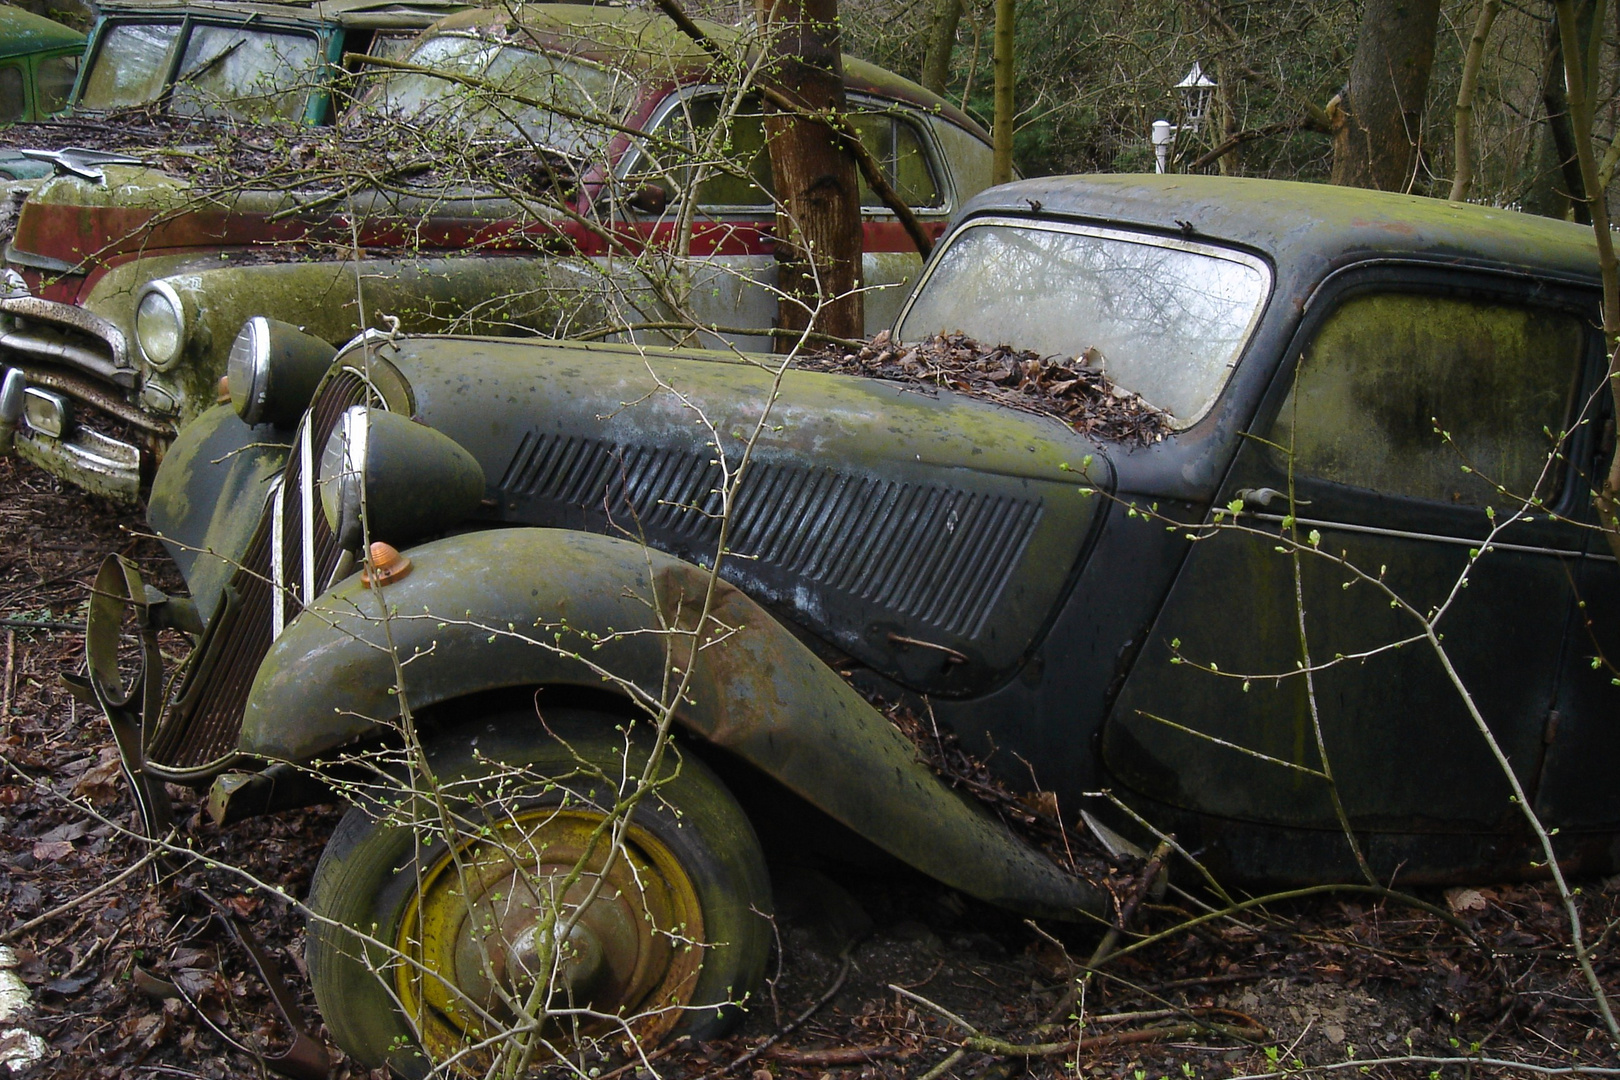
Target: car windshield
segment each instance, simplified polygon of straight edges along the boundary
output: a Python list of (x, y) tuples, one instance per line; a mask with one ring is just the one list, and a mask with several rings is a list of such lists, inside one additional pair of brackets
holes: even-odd
[[(407, 63), (448, 73), (456, 78), (444, 78), (417, 71), (391, 71), (378, 76), (366, 100), (371, 109), (441, 131), (457, 131), (476, 140), (511, 139), (515, 134), (534, 144), (578, 160), (601, 155), (613, 133), (599, 121), (622, 122), (637, 98), (638, 86), (629, 75), (590, 63), (463, 34), (440, 34), (424, 40), (407, 59)], [(361, 110), (349, 116), (353, 124), (368, 110)]]
[(1174, 428), (1183, 429), (1201, 418), (1221, 391), (1255, 323), (1271, 284), (1267, 265), (1252, 256), (1206, 245), (1141, 234), (990, 218), (962, 229), (944, 250), (903, 315), (897, 334), (904, 341), (919, 341), (934, 333), (959, 331), (987, 344), (1003, 344), (1102, 367), (1112, 381), (1169, 414)]
[[(178, 115), (255, 121), (303, 119), (322, 55), (317, 36), (311, 32), (194, 21), (188, 29), (175, 73), (170, 109)], [(165, 22), (118, 22), (107, 27), (86, 76), (78, 107), (95, 110), (146, 105), (160, 100), (168, 83), (174, 51), (186, 26), (179, 21)]]

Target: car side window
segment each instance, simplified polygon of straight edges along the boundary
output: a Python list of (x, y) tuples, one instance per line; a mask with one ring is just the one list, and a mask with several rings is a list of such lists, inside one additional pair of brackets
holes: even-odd
[[(770, 210), (773, 206), (773, 186), (761, 104), (750, 98), (731, 116), (729, 136), (721, 148), (727, 164), (711, 161), (697, 188), (699, 206)], [(886, 178), (908, 205), (922, 209), (942, 206), (943, 198), (923, 137), (911, 122), (885, 112), (851, 111), (851, 120), (863, 143), (883, 169)], [(722, 99), (715, 95), (701, 95), (684, 100), (664, 121), (659, 134), (670, 142), (696, 147), (705, 145), (707, 137), (722, 120)], [(668, 170), (675, 187), (674, 198), (688, 187), (696, 174), (691, 166)], [(883, 204), (862, 177), (860, 184), (861, 204), (868, 209), (883, 209)]]
[(0, 123), (9, 123), (19, 120), (24, 114), (26, 103), (24, 73), (21, 64), (0, 65)]
[[(907, 205), (918, 208), (938, 207), (944, 201), (930, 165), (924, 141), (915, 126), (900, 117), (879, 112), (853, 114), (852, 120), (860, 134), (863, 143), (883, 167), (884, 176)], [(862, 207), (883, 210), (884, 204), (862, 177), (860, 185)]]
[(41, 118), (60, 111), (67, 107), (79, 67), (80, 55), (73, 54), (48, 57), (39, 62), (36, 74), (36, 88), (37, 96), (36, 115)]
[(1533, 495), (1549, 502), (1558, 491), (1558, 474), (1548, 464), (1556, 439), (1574, 414), (1581, 361), (1587, 338), (1581, 319), (1566, 311), (1451, 295), (1379, 291), (1351, 296), (1327, 317), (1302, 354), (1290, 392), (1268, 436), (1277, 465), (1288, 468), (1290, 453), (1295, 474), (1390, 494), (1469, 506), (1504, 505)]

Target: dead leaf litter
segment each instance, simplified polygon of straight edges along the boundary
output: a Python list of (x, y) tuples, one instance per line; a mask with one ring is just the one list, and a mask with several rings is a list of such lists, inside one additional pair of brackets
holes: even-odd
[(806, 353), (795, 361), (795, 367), (890, 380), (916, 386), (943, 389), (1059, 419), (1077, 431), (1102, 441), (1143, 446), (1160, 441), (1172, 432), (1171, 418), (1136, 394), (1110, 380), (1098, 364), (1089, 364), (1084, 356), (1067, 359), (1049, 357), (1003, 344), (989, 346), (959, 332), (937, 333), (916, 344), (897, 342), (884, 330), (856, 349), (832, 344)]

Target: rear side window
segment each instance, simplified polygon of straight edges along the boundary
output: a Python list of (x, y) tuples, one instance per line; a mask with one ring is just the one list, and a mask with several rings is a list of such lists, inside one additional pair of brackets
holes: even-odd
[(0, 123), (10, 123), (22, 118), (26, 105), (24, 71), (20, 64), (0, 65)]
[[(884, 113), (858, 113), (851, 117), (863, 143), (882, 167), (885, 177), (908, 206), (926, 208), (939, 206), (943, 200), (931, 169), (923, 141), (916, 128), (904, 119)], [(862, 207), (881, 210), (885, 205), (867, 183), (863, 174), (860, 181)]]
[(1553, 499), (1558, 476), (1547, 464), (1557, 438), (1573, 415), (1586, 334), (1581, 320), (1569, 312), (1449, 295), (1385, 292), (1352, 296), (1330, 314), (1302, 355), (1293, 386), (1270, 435), (1279, 465), (1286, 468), (1290, 455), (1295, 474), (1396, 495), (1470, 506), (1503, 505), (1508, 497)]
[(37, 96), (36, 115), (41, 118), (66, 108), (78, 72), (80, 56), (73, 54), (45, 58), (39, 62), (36, 75), (36, 86)]
[[(746, 99), (731, 117), (724, 139), (710, 143), (715, 128), (723, 122), (721, 97), (708, 94), (684, 99), (661, 123), (657, 135), (671, 143), (693, 147), (717, 146), (719, 151), (698, 180), (698, 202), (705, 207), (747, 208), (770, 212), (773, 208), (773, 185), (761, 103), (756, 99)], [(864, 145), (881, 167), (887, 180), (908, 205), (923, 209), (943, 206), (944, 199), (926, 141), (910, 120), (881, 111), (861, 111), (853, 104), (850, 118)], [(674, 186), (672, 199), (688, 188), (699, 173), (690, 163), (663, 169)], [(885, 207), (862, 177), (860, 181), (860, 197), (863, 208), (881, 211)], [(652, 150), (650, 157), (667, 156), (667, 151)]]

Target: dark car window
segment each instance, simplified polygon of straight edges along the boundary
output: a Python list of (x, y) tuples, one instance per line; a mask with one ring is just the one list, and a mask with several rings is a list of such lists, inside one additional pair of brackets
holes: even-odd
[(91, 65), (79, 103), (81, 107), (98, 110), (145, 104), (158, 99), (167, 76), (169, 53), (181, 29), (180, 23), (143, 23), (115, 23), (106, 29)]
[(318, 37), (308, 33), (270, 31), (240, 26), (197, 24), (190, 32), (172, 93), (171, 111), (183, 115), (263, 121), (272, 120), (297, 121), (303, 119), (321, 60)]
[[(851, 118), (863, 142), (882, 166), (885, 177), (908, 206), (923, 208), (939, 206), (942, 201), (941, 194), (930, 167), (924, 142), (914, 126), (901, 118), (883, 113), (857, 113)], [(862, 207), (881, 209), (885, 205), (862, 177), (860, 185)]]
[(20, 119), (24, 113), (26, 104), (24, 72), (20, 63), (0, 65), (0, 123), (9, 123)]
[[(657, 132), (669, 143), (699, 148), (714, 145), (718, 151), (707, 163), (698, 190), (699, 204), (706, 207), (745, 208), (766, 211), (773, 210), (773, 188), (760, 101), (745, 99), (732, 116), (726, 139), (710, 144), (711, 133), (721, 121), (725, 99), (718, 95), (705, 94), (683, 99), (667, 116)], [(923, 209), (942, 205), (943, 199), (923, 138), (909, 121), (883, 112), (852, 112), (851, 120), (868, 150), (883, 168), (885, 176), (908, 205)], [(676, 198), (694, 181), (696, 158), (692, 163), (662, 170), (670, 177)], [(863, 207), (882, 210), (883, 203), (862, 178), (859, 190)], [(656, 160), (658, 150), (649, 153)]]
[[(1572, 416), (1585, 334), (1580, 319), (1566, 312), (1456, 296), (1387, 292), (1352, 296), (1328, 317), (1304, 352), (1292, 388), (1269, 437), (1279, 448), (1291, 448), (1295, 473), (1387, 493), (1471, 506), (1500, 505), (1535, 494), (1550, 501), (1557, 488), (1556, 475), (1547, 467), (1554, 439)], [(1284, 450), (1273, 450), (1280, 463), (1287, 464)]]
[(1178, 430), (1196, 422), (1211, 406), (1236, 364), (1270, 288), (1270, 271), (1259, 259), (1215, 246), (1116, 231), (987, 218), (959, 230), (934, 264), (903, 316), (897, 332), (902, 341), (918, 342), (935, 333), (959, 331), (988, 344), (1005, 344), (1102, 368), (1115, 383), (1170, 414)]
[(80, 55), (75, 54), (43, 58), (38, 64), (36, 75), (36, 115), (41, 118), (66, 108), (78, 72)]

